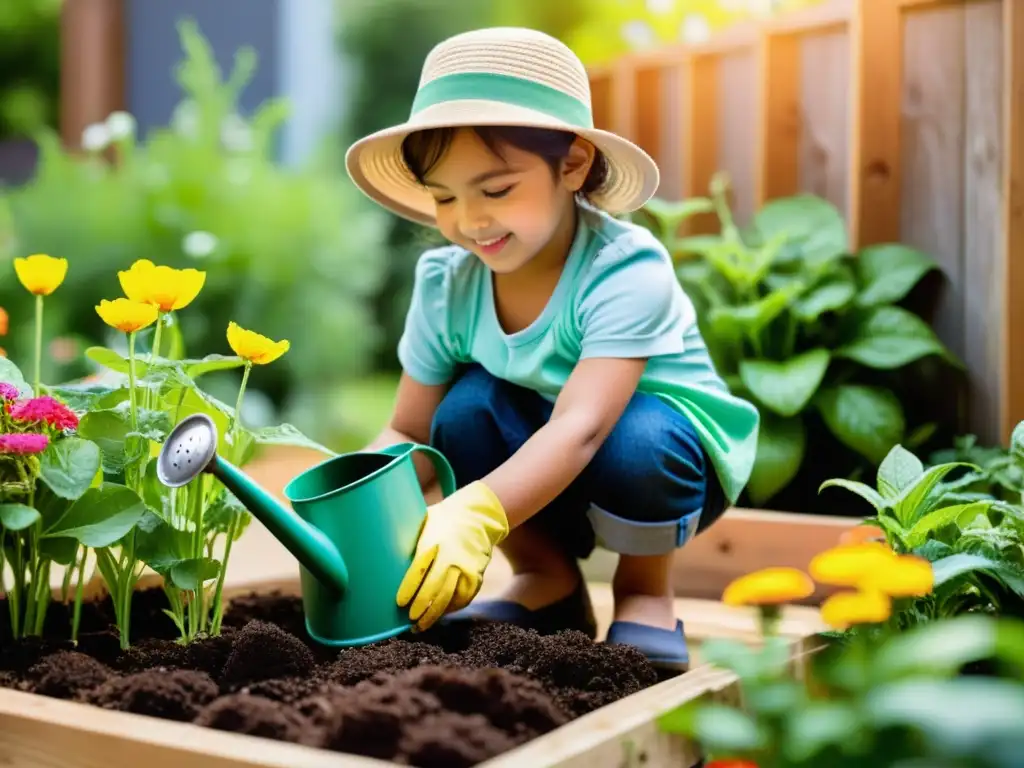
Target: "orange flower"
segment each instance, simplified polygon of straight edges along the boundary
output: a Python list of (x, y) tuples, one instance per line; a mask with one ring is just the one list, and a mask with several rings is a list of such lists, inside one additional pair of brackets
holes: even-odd
[(6, 336), (9, 330), (9, 318), (8, 314), (4, 308), (0, 307), (0, 336)]
[(879, 543), (886, 544), (886, 539), (884, 533), (880, 528), (870, 525), (858, 525), (842, 534), (838, 542), (842, 545), (852, 545), (866, 543)]

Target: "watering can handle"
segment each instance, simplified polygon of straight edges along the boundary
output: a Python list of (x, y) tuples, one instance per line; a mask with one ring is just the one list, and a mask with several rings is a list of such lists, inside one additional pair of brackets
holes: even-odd
[(416, 443), (401, 443), (384, 448), (381, 452), (396, 456), (401, 456), (416, 451), (424, 453), (431, 462), (439, 481), (443, 497), (447, 497), (453, 494), (457, 488), (456, 478), (450, 464), (441, 452), (430, 446)]

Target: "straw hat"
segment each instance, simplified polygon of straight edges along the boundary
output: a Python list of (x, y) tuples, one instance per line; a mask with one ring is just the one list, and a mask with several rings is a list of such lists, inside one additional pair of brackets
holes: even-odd
[(408, 121), (374, 133), (356, 142), (346, 153), (346, 167), (355, 184), (374, 201), (405, 218), (434, 227), (435, 202), (406, 167), (400, 150), (403, 139), (414, 131), (427, 128), (494, 125), (530, 126), (571, 131), (593, 143), (606, 157), (610, 169), (605, 183), (591, 198), (594, 204), (614, 215), (638, 209), (652, 197), (660, 181), (657, 165), (642, 149), (618, 135), (594, 128), (588, 75), (579, 59), (567, 46), (547, 34), (531, 29), (504, 27), (478, 30), (456, 35), (437, 45), (427, 56)]

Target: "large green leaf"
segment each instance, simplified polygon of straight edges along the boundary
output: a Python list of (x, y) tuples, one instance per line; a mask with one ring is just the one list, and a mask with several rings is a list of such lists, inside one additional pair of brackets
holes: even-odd
[(845, 745), (855, 740), (861, 725), (860, 717), (856, 709), (846, 702), (838, 701), (815, 701), (797, 709), (786, 719), (786, 733), (782, 748), (787, 758), (798, 764), (805, 765), (822, 751), (833, 745)]
[(865, 307), (896, 303), (905, 297), (909, 292), (927, 272), (937, 267), (936, 263), (923, 252), (902, 244), (891, 243), (868, 246), (858, 252), (855, 262), (859, 279), (862, 289), (856, 300), (857, 304)]
[(834, 352), (836, 356), (850, 359), (869, 367), (879, 369), (896, 369), (930, 355), (939, 355), (952, 361), (952, 357), (930, 327), (920, 317), (899, 307), (883, 306), (870, 310), (860, 317), (849, 340)]
[(823, 482), (819, 488), (819, 493), (826, 488), (833, 487), (839, 487), (854, 493), (867, 501), (874, 507), (876, 511), (881, 512), (886, 504), (886, 500), (872, 487), (864, 483), (844, 478), (833, 478)]
[(43, 454), (40, 461), (40, 470), (41, 478), (56, 495), (67, 499), (78, 499), (90, 486), (101, 468), (101, 451), (97, 444), (81, 437), (69, 436), (52, 443)]
[(842, 216), (835, 206), (822, 198), (809, 194), (800, 194), (788, 197), (775, 199), (767, 203), (754, 215), (754, 226), (766, 241), (780, 234), (785, 234), (792, 250), (803, 260), (812, 264), (838, 258), (849, 252), (847, 229)]
[(110, 546), (125, 536), (138, 522), (146, 510), (145, 504), (135, 491), (122, 485), (110, 483), (104, 483), (96, 488), (91, 488), (69, 507), (65, 513), (44, 531), (44, 536), (52, 538), (63, 537), (76, 539), (85, 546), (94, 548)]
[(13, 385), (18, 388), (20, 394), (27, 396), (32, 393), (32, 386), (25, 379), (19, 368), (12, 361), (5, 357), (0, 357), (0, 382)]
[(739, 371), (743, 384), (764, 406), (784, 417), (794, 416), (803, 410), (822, 382), (831, 358), (828, 349), (819, 348), (810, 350), (782, 362), (750, 359), (741, 361)]
[[(244, 366), (244, 360), (237, 356), (227, 356), (219, 354), (211, 354), (199, 359), (170, 360), (164, 357), (159, 357), (150, 364), (147, 355), (136, 354), (135, 363), (135, 375), (140, 379), (154, 372), (178, 370), (193, 379), (207, 373), (235, 369)], [(113, 350), (103, 347), (91, 347), (86, 350), (86, 355), (94, 361), (118, 373), (127, 374), (129, 370), (129, 360)]]
[(850, 280), (838, 277), (826, 281), (810, 291), (795, 302), (793, 309), (794, 314), (802, 321), (806, 323), (812, 323), (817, 322), (821, 315), (827, 312), (836, 311), (846, 307), (853, 299), (856, 293), (856, 285)]
[(1013, 568), (1010, 564), (980, 555), (964, 553), (959, 553), (933, 562), (934, 584), (936, 588), (968, 573), (985, 572), (997, 577), (1019, 596), (1024, 597), (1024, 580)]
[(806, 437), (804, 424), (801, 417), (782, 418), (766, 412), (761, 419), (755, 463), (746, 488), (753, 504), (761, 506), (790, 483), (799, 471), (806, 449)]
[(98, 405), (102, 400), (119, 391), (120, 387), (114, 387), (98, 384), (68, 384), (57, 386), (47, 386), (47, 393), (65, 403), (68, 407), (80, 414), (104, 406)]
[(329, 456), (335, 456), (336, 452), (311, 439), (305, 435), (293, 425), (288, 423), (283, 423), (276, 426), (270, 426), (257, 429), (252, 432), (257, 444), (262, 445), (283, 445), (301, 447), (316, 450)]
[(928, 538), (930, 534), (947, 525), (957, 522), (962, 515), (987, 509), (991, 503), (984, 501), (967, 504), (959, 504), (939, 508), (928, 513), (913, 522), (906, 539), (907, 546), (912, 549), (922, 546)]
[(35, 508), (19, 503), (8, 503), (4, 504), (0, 504), (0, 523), (10, 531), (18, 531), (26, 529), (41, 519), (40, 513)]
[(798, 286), (773, 291), (757, 301), (738, 305), (714, 307), (709, 313), (708, 320), (712, 334), (730, 340), (737, 340), (744, 337), (757, 338), (767, 326), (787, 308), (792, 296), (799, 290)]
[(924, 467), (920, 459), (900, 445), (895, 445), (885, 458), (878, 469), (878, 490), (885, 499), (896, 499), (902, 491), (909, 487), (924, 474)]
[(816, 399), (817, 405), (827, 426), (838, 440), (873, 463), (880, 464), (892, 447), (901, 441), (905, 431), (905, 419), (900, 402), (890, 390), (857, 384), (847, 384), (820, 390)]
[(902, 489), (894, 503), (896, 514), (904, 525), (910, 526), (928, 512), (930, 508), (942, 496), (936, 492), (943, 478), (950, 472), (959, 467), (971, 467), (972, 465), (961, 462), (950, 462), (930, 467), (909, 486)]

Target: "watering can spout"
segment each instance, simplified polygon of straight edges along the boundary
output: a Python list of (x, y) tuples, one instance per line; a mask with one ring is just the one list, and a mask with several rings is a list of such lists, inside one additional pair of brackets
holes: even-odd
[(217, 477), (224, 485), (317, 580), (327, 587), (342, 593), (348, 588), (348, 569), (337, 548), (324, 533), (308, 523), (237, 467), (216, 453), (217, 432), (214, 422), (204, 414), (194, 414), (182, 420), (167, 438), (157, 462), (157, 474), (161, 483), (170, 487), (185, 485), (205, 470)]

